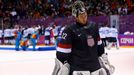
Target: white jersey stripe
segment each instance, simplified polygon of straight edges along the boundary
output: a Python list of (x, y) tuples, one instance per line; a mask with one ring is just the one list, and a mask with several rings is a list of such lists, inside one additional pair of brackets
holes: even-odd
[(66, 48), (68, 49), (57, 47), (57, 49), (56, 47), (57, 51), (65, 53), (71, 53), (71, 48)]

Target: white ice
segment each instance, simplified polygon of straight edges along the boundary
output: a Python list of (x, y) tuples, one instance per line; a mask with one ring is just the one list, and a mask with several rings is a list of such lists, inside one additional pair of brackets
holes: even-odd
[[(17, 51), (19, 52), (8, 50), (10, 51), (6, 50), (7, 51), (3, 50), (0, 50), (0, 75), (53, 75), (50, 73), (52, 73), (54, 65), (55, 51), (34, 51), (36, 52), (30, 51)], [(112, 65), (113, 64), (115, 67), (115, 71), (113, 75), (134, 75), (134, 48), (121, 48), (118, 50), (117, 50), (114, 48), (110, 49), (112, 50), (105, 50), (107, 51), (109, 55), (109, 59)]]

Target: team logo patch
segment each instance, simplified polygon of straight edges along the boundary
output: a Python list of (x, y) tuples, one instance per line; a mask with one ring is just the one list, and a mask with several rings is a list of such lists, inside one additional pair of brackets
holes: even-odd
[(88, 46), (92, 47), (92, 45), (93, 47), (95, 43), (93, 38), (91, 37), (93, 36), (88, 36), (87, 38), (87, 42)]

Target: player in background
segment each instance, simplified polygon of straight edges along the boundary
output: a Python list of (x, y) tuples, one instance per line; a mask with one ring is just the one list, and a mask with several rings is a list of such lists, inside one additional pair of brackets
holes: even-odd
[(57, 59), (56, 60), (55, 62), (56, 64), (52, 75), (110, 75), (109, 73), (107, 74), (104, 68), (102, 68), (100, 63), (99, 61), (99, 57), (101, 57), (105, 52), (104, 53), (104, 48), (100, 39), (99, 32), (97, 25), (92, 24), (88, 23), (87, 16), (88, 18), (87, 13), (84, 3), (81, 1), (75, 1), (72, 7), (72, 14), (75, 18), (76, 19), (76, 23), (71, 24), (73, 25), (68, 25), (63, 31), (61, 35), (61, 39), (58, 43), (56, 54)]
[(61, 36), (63, 31), (64, 30), (66, 25), (62, 25), (60, 29), (59, 28), (58, 36), (56, 42), (56, 46), (57, 46), (59, 41), (61, 40)]
[(33, 46), (33, 51), (37, 50), (36, 49), (37, 39), (38, 41), (39, 37), (38, 30), (36, 30), (31, 34), (31, 38), (30, 38), (32, 46)]
[(11, 41), (11, 29), (5, 29), (4, 32), (5, 42), (4, 40), (5, 44), (11, 44), (10, 39)]
[(108, 50), (109, 48), (110, 50), (113, 45), (117, 48), (115, 49), (119, 49), (119, 45), (118, 36), (118, 31), (115, 27), (114, 25), (113, 27), (109, 28), (109, 34), (108, 43), (109, 41), (108, 46)]
[(99, 31), (100, 37), (105, 48), (106, 46), (107, 48), (107, 42), (108, 44), (107, 40), (107, 36), (109, 29), (106, 25), (101, 25), (103, 26), (99, 28)]
[(20, 42), (20, 47), (21, 45), (22, 50), (26, 51), (30, 45), (30, 35), (29, 37), (28, 33), (29, 35), (28, 28), (24, 28), (22, 31), (23, 36)]
[(14, 32), (15, 40), (15, 50), (18, 51), (19, 51), (19, 47), (21, 38), (22, 38), (22, 34), (20, 30), (20, 28), (19, 28)]
[(30, 44), (29, 39), (30, 38), (24, 37), (23, 37), (20, 42), (20, 47), (21, 45), (22, 50), (26, 51)]
[(44, 36), (45, 34), (45, 45), (50, 45), (51, 39), (50, 41), (51, 35), (51, 31), (52, 27), (48, 26), (47, 28), (46, 26), (45, 32)]
[[(52, 28), (53, 34), (53, 35), (55, 35), (50, 37), (54, 39), (52, 39), (53, 43), (53, 44), (57, 45), (58, 39), (58, 35), (60, 27), (61, 26), (56, 26), (55, 24), (52, 26), (53, 30)], [(51, 33), (51, 35), (52, 35), (52, 34)]]
[(59, 26), (54, 25), (52, 26), (53, 30), (52, 29), (54, 36), (54, 37), (56, 40), (58, 36), (58, 32)]
[(54, 26), (51, 26), (50, 33), (50, 45), (55, 45), (55, 40), (56, 36), (54, 30), (56, 30), (52, 27)]
[(59, 34), (59, 38), (60, 37), (62, 33), (65, 28), (65, 26), (62, 26), (60, 29), (58, 36)]
[(21, 40), (22, 35), (20, 31), (15, 31), (14, 35), (15, 33), (15, 50), (18, 51), (19, 51), (20, 40)]

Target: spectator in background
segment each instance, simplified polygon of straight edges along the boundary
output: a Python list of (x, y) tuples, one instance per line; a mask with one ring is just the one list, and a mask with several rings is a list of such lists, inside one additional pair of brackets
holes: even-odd
[(126, 6), (123, 5), (118, 8), (118, 13), (121, 15), (127, 15), (128, 14), (128, 10)]
[(10, 15), (11, 23), (11, 27), (13, 27), (13, 26), (17, 21), (17, 15), (18, 15), (15, 9), (13, 9), (10, 13), (11, 17)]
[(131, 32), (131, 35), (134, 35), (134, 32)]
[(130, 35), (131, 34), (130, 31), (126, 31), (125, 33), (124, 31), (124, 35)]

